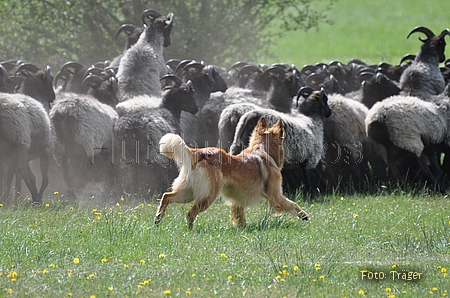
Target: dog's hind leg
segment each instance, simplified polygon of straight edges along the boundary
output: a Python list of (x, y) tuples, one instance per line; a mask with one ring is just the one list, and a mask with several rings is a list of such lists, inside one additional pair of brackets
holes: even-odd
[(177, 191), (167, 192), (163, 194), (162, 198), (155, 217), (155, 224), (159, 224), (164, 216), (165, 212), (167, 208), (170, 203), (188, 203), (192, 201), (193, 200), (192, 193), (192, 192), (188, 190), (185, 190), (181, 191)]
[(237, 206), (235, 205), (231, 205), (230, 208), (231, 210), (232, 222), (235, 227), (239, 227), (242, 228), (246, 226), (246, 221), (244, 213), (244, 207)]
[(205, 198), (197, 199), (194, 203), (194, 204), (190, 210), (187, 214), (187, 217), (188, 227), (191, 231), (192, 230), (194, 221), (199, 213), (204, 211), (214, 202), (218, 195), (219, 191), (219, 189), (218, 188), (215, 192), (211, 192), (210, 195)]

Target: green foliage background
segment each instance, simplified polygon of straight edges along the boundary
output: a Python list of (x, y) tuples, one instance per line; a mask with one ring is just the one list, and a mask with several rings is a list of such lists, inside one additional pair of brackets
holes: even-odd
[[(254, 60), (263, 55), (268, 55), (269, 45), (275, 41), (271, 36), (275, 33), (265, 29), (272, 26), (289, 30), (307, 29), (318, 26), (320, 20), (324, 20), (324, 9), (314, 10), (310, 4), (321, 0), (292, 0), (288, 1), (274, 0), (208, 0), (194, 1), (162, 0), (149, 2), (141, 0), (87, 0), (83, 1), (69, 0), (13, 0), (0, 2), (0, 60), (20, 59), (40, 65), (48, 64), (59, 67), (67, 61), (74, 60), (84, 64), (90, 64), (98, 61), (111, 60), (123, 51), (125, 33), (115, 42), (114, 37), (117, 29), (121, 24), (130, 23), (141, 26), (140, 14), (146, 9), (154, 9), (164, 15), (172, 11), (175, 16), (172, 34), (172, 45), (165, 50), (165, 58), (195, 59), (217, 64), (231, 63), (237, 60)], [(335, 0), (323, 0), (329, 4)]]

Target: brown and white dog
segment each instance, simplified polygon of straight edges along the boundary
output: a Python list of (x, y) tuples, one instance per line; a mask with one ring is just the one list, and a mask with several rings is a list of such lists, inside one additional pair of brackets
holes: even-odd
[(269, 129), (266, 119), (262, 117), (258, 122), (252, 134), (248, 147), (237, 155), (231, 155), (222, 149), (213, 147), (201, 148), (189, 148), (178, 134), (167, 134), (160, 139), (160, 152), (176, 162), (180, 171), (179, 176), (174, 180), (171, 191), (163, 194), (155, 219), (156, 224), (161, 222), (167, 207), (171, 203), (195, 203), (187, 214), (188, 228), (192, 229), (194, 221), (199, 213), (207, 209), (216, 199), (220, 195), (231, 208), (232, 221), (235, 226), (244, 227), (246, 223), (244, 209), (265, 200), (269, 202), (272, 212), (278, 215), (286, 212), (304, 220), (308, 219), (308, 214), (294, 202), (283, 196), (282, 191), (282, 179), (281, 170), (284, 160), (283, 138), (284, 134), (281, 118)]

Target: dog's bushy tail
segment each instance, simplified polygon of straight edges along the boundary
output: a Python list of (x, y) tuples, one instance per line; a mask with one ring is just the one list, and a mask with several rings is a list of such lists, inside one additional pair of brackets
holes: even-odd
[(160, 149), (160, 153), (174, 160), (179, 168), (184, 168), (189, 171), (191, 169), (193, 162), (193, 155), (184, 141), (180, 136), (176, 134), (168, 133), (162, 137), (159, 143)]

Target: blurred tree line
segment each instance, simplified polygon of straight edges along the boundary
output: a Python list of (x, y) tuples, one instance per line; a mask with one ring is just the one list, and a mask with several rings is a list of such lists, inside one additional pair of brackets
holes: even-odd
[[(165, 49), (164, 56), (166, 60), (171, 58), (203, 60), (208, 63), (226, 66), (238, 60), (255, 61), (260, 57), (266, 57), (270, 43), (284, 30), (306, 30), (318, 27), (319, 23), (326, 21), (326, 13), (334, 0), (324, 0), (329, 6), (323, 10), (316, 10), (311, 7), (312, 2), (321, 0), (155, 0), (151, 1), (137, 0), (8, 0), (0, 2), (0, 46), (0, 61), (22, 59), (42, 67), (47, 64), (58, 69), (64, 63), (72, 60), (87, 65), (100, 61), (111, 60), (123, 51), (126, 35), (123, 34), (115, 41), (115, 33), (121, 24), (130, 23), (141, 26), (141, 13), (146, 9), (154, 9), (166, 16), (169, 12), (174, 12), (174, 26), (171, 37), (172, 45)], [(276, 26), (277, 30), (268, 30)]]

